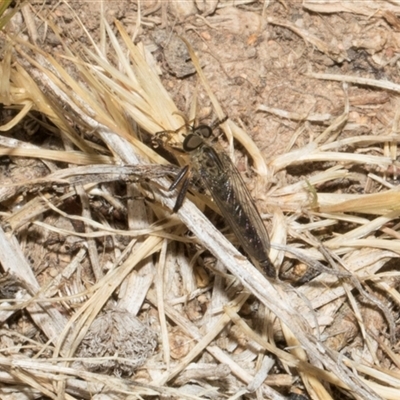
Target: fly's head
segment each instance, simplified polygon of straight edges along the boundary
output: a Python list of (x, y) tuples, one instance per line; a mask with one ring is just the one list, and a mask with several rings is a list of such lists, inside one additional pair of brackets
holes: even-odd
[(212, 128), (207, 125), (200, 125), (192, 129), (192, 133), (186, 136), (183, 143), (183, 150), (190, 153), (196, 150), (201, 147), (204, 143), (204, 139), (208, 139), (212, 134)]

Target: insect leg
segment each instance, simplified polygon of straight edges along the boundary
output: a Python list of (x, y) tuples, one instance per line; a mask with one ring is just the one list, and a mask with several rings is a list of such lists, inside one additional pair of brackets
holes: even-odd
[(229, 116), (224, 116), (223, 118), (216, 121), (212, 123), (211, 128), (213, 130), (219, 126), (220, 125), (227, 121), (228, 117)]
[(183, 167), (177, 176), (174, 181), (171, 185), (168, 190), (171, 191), (175, 189), (183, 179), (187, 178), (187, 176), (189, 172), (189, 166), (187, 165), (184, 167)]
[(190, 182), (190, 171), (189, 166), (185, 166), (180, 172), (173, 183), (171, 185), (169, 189), (170, 191), (175, 189), (179, 183), (183, 181), (183, 183), (179, 192), (177, 198), (175, 205), (173, 209), (173, 212), (177, 212), (180, 208), (182, 205), (188, 189)]

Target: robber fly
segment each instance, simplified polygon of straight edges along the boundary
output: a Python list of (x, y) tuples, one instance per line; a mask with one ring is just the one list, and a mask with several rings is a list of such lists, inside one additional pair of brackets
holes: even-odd
[(186, 136), (183, 143), (183, 150), (191, 155), (191, 165), (183, 168), (169, 189), (174, 190), (181, 181), (182, 185), (174, 208), (174, 212), (178, 211), (183, 202), (190, 183), (190, 167), (194, 170), (209, 191), (212, 197), (235, 234), (240, 243), (250, 258), (263, 269), (267, 277), (276, 278), (275, 268), (269, 258), (270, 243), (268, 234), (260, 215), (250, 194), (240, 174), (226, 153), (218, 153), (204, 141), (212, 135), (212, 127), (205, 125), (199, 125)]

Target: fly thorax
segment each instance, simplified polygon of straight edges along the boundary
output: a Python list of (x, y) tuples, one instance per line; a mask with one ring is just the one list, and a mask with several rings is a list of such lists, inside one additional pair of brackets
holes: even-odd
[(206, 145), (200, 147), (198, 152), (199, 160), (203, 168), (207, 169), (208, 173), (209, 174), (215, 177), (220, 177), (223, 173), (223, 166), (219, 157), (215, 151), (210, 147)]

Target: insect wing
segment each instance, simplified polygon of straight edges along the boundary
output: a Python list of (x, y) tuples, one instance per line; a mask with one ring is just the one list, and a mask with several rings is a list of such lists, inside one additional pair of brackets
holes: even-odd
[(246, 252), (249, 256), (259, 263), (269, 277), (275, 277), (276, 273), (268, 255), (270, 247), (269, 237), (260, 215), (250, 194), (240, 174), (228, 156), (224, 153), (218, 154), (208, 145), (204, 144), (192, 155), (193, 166), (198, 172), (219, 208), (223, 216), (227, 221)]

